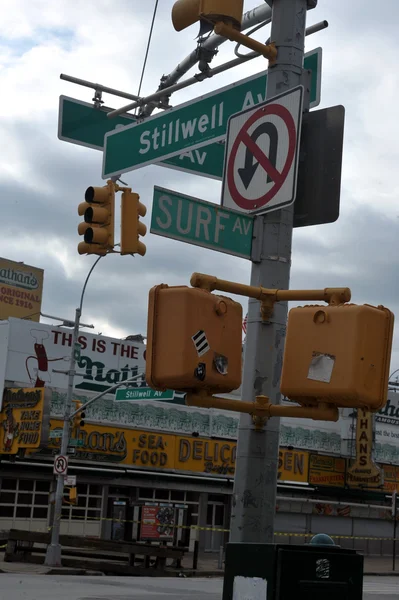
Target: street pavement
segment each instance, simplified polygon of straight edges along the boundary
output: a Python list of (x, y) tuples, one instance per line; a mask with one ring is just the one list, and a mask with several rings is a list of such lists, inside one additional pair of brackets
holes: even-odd
[[(134, 578), (97, 576), (69, 576), (22, 574), (10, 574), (2, 573), (0, 577), (1, 599), (14, 600), (160, 600), (163, 596), (167, 600), (221, 600), (222, 586), (222, 579), (218, 578)], [(363, 600), (399, 600), (399, 577), (379, 577), (365, 577)]]

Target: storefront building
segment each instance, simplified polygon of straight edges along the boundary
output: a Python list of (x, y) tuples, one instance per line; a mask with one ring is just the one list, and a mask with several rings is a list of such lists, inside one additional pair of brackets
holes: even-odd
[[(192, 547), (197, 538), (203, 550), (216, 551), (227, 541), (235, 467), (238, 415), (223, 411), (190, 408), (173, 402), (148, 400), (118, 401), (110, 394), (86, 409), (85, 425), (73, 433), (70, 445), (68, 474), (77, 476), (78, 505), (63, 505), (62, 532), (116, 539), (162, 539)], [(370, 553), (382, 553), (390, 551), (385, 540), (361, 541), (362, 537), (390, 537), (392, 528), (390, 496), (399, 486), (399, 395), (390, 394), (388, 405), (375, 416), (375, 457), (384, 470), (384, 480), (379, 489), (350, 489), (347, 475), (354, 453), (356, 414), (346, 408), (337, 423), (324, 423), (305, 420), (281, 419), (281, 429), (276, 527), (278, 541), (301, 543), (307, 534), (321, 531), (342, 536), (341, 545), (366, 548)], [(0, 382), (4, 389), (44, 387), (47, 391), (50, 417), (47, 439), (41, 448), (25, 448), (18, 456), (8, 454), (0, 435), (0, 529), (18, 528), (44, 531), (49, 527), (53, 484), (52, 463), (59, 449), (63, 410), (66, 394), (66, 375), (53, 372), (68, 364), (72, 336), (69, 330), (16, 319), (0, 322)], [(80, 339), (82, 348), (78, 364), (74, 399), (84, 402), (100, 391), (135, 374), (144, 373), (145, 346), (139, 343), (83, 334)], [(163, 510), (161, 523), (149, 517), (152, 506)], [(172, 526), (165, 522), (169, 512)]]

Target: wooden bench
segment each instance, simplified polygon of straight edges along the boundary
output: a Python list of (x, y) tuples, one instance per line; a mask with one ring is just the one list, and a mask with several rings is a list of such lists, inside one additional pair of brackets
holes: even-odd
[[(131, 575), (167, 575), (166, 561), (171, 558), (176, 564), (177, 569), (181, 567), (181, 561), (188, 548), (159, 545), (137, 542), (118, 542), (96, 538), (88, 538), (71, 535), (60, 535), (60, 544), (62, 548), (62, 565), (102, 571), (108, 573), (113, 573)], [(14, 562), (26, 561), (40, 564), (44, 563), (44, 555), (51, 538), (50, 533), (25, 531), (12, 529), (8, 534), (7, 545), (3, 561)], [(141, 562), (140, 567), (135, 563)], [(153, 559), (153, 564), (151, 567), (151, 559)]]

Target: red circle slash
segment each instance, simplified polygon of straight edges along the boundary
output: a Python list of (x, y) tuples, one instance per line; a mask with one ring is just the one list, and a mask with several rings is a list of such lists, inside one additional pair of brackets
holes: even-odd
[[(267, 204), (276, 195), (283, 185), (290, 170), (295, 156), (296, 140), (296, 127), (294, 119), (288, 109), (283, 106), (276, 104), (269, 104), (255, 112), (248, 120), (240, 131), (232, 146), (227, 171), (227, 182), (230, 193), (233, 200), (240, 208), (247, 210), (253, 209), (255, 204), (258, 209)], [(275, 115), (279, 117), (283, 120), (288, 132), (288, 150), (286, 160), (283, 168), (281, 172), (274, 168), (268, 157), (254, 141), (248, 133), (248, 129), (258, 120), (268, 115)], [(273, 180), (274, 184), (268, 192), (259, 198), (253, 199), (245, 198), (238, 190), (234, 178), (234, 167), (238, 149), (242, 142), (257, 160), (259, 164)]]

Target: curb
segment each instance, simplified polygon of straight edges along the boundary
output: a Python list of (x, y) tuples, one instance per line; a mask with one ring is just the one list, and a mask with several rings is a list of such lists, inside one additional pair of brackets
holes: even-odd
[(393, 577), (399, 577), (399, 572), (397, 571), (390, 571), (392, 572), (386, 571), (388, 572), (366, 572), (363, 574), (365, 578), (366, 576), (375, 577), (388, 577), (386, 576)]

